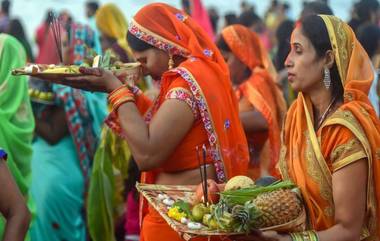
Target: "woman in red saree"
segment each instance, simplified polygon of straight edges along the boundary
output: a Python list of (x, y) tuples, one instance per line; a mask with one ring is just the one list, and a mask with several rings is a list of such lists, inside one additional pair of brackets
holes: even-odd
[[(160, 93), (152, 106), (139, 91), (132, 92), (108, 71), (101, 69), (97, 76), (70, 78), (65, 83), (75, 87), (111, 92), (108, 98), (113, 109), (107, 121), (110, 127), (121, 134), (127, 141), (138, 166), (143, 173), (141, 182), (160, 184), (200, 184), (199, 167), (196, 149), (205, 144), (207, 148), (206, 165), (209, 177), (221, 183), (236, 175), (246, 175), (248, 164), (248, 151), (247, 144), (238, 114), (238, 106), (229, 79), (228, 68), (216, 46), (203, 29), (183, 12), (168, 5), (159, 3), (145, 6), (135, 16), (130, 24), (127, 39), (136, 59), (142, 64), (143, 73), (151, 76), (160, 83)], [(141, 240), (149, 241), (156, 240), (181, 240), (180, 236), (174, 232), (153, 208), (149, 208), (142, 225)]]
[(280, 146), (280, 135), (282, 120), (286, 110), (286, 104), (281, 91), (277, 86), (274, 81), (276, 73), (266, 51), (262, 45), (258, 36), (247, 28), (241, 25), (231, 25), (222, 30), (221, 36), (218, 41), (218, 45), (229, 66), (231, 77), (239, 103), (240, 118), (245, 130), (250, 149), (250, 161), (249, 175), (255, 179), (269, 174), (276, 175), (275, 166), (279, 158)]
[[(325, 15), (314, 15), (301, 20), (300, 24), (293, 31), (291, 41), (291, 50), (285, 63), (288, 70), (289, 80), (293, 88), (301, 93), (288, 111), (283, 134), (283, 144), (280, 155), (279, 166), (283, 179), (290, 179), (300, 187), (308, 213), (308, 231), (286, 235), (271, 234), (263, 235), (282, 240), (317, 240), (322, 241), (379, 240), (380, 194), (380, 123), (367, 95), (373, 79), (370, 60), (351, 28), (341, 20), (333, 16)], [(265, 237), (257, 237), (251, 240), (261, 239)]]

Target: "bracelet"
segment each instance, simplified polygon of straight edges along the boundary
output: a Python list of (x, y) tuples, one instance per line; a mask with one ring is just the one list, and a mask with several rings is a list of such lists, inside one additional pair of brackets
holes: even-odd
[(135, 96), (138, 96), (142, 94), (141, 88), (140, 90), (136, 85), (132, 85), (134, 86), (130, 86), (130, 89)]
[(6, 161), (8, 156), (6, 152), (2, 149), (0, 147), (0, 159), (2, 159)]
[(319, 241), (319, 238), (316, 231), (312, 230), (308, 231), (307, 231), (295, 233), (290, 233), (290, 234), (292, 241)]
[(124, 85), (119, 87), (110, 93), (108, 97), (108, 101), (111, 107), (112, 112), (113, 111), (116, 111), (121, 105), (127, 102), (135, 102), (134, 94), (129, 90), (127, 86)]

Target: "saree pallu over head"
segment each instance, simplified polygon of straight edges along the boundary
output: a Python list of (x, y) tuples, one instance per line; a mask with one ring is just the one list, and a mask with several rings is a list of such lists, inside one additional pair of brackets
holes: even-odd
[(26, 64), (26, 55), (22, 46), (14, 37), (4, 34), (0, 34), (0, 123), (0, 147), (4, 149), (8, 154), (8, 159), (7, 164), (19, 188), (24, 195), (27, 195), (30, 179), (30, 164), (32, 156), (32, 145), (31, 145), (35, 123), (28, 93), (28, 84), (26, 76), (14, 76), (10, 73), (12, 69), (22, 67)]
[(259, 160), (266, 162), (270, 160), (269, 171), (274, 176), (275, 166), (278, 160), (281, 144), (280, 140), (281, 124), (286, 111), (286, 104), (281, 91), (272, 79), (276, 77), (276, 72), (266, 50), (261, 43), (258, 36), (247, 28), (241, 25), (232, 25), (222, 30), (222, 35), (228, 46), (236, 57), (242, 62), (251, 70), (252, 74), (239, 88), (243, 93), (243, 95), (247, 98), (250, 104), (262, 114), (268, 123), (268, 134), (269, 146), (267, 147), (269, 153), (268, 160)]
[(138, 38), (157, 48), (174, 55), (179, 55), (187, 59), (178, 66), (163, 75), (176, 75), (183, 78), (187, 83), (196, 101), (204, 127), (207, 133), (210, 147), (210, 155), (213, 160), (219, 182), (223, 182), (233, 176), (246, 173), (248, 162), (248, 149), (243, 130), (239, 120), (237, 102), (232, 89), (228, 73), (228, 68), (216, 46), (204, 30), (190, 17), (180, 10), (165, 4), (158, 3), (148, 5), (141, 9), (132, 20), (128, 31)]
[(130, 58), (132, 53), (126, 39), (126, 35), (128, 30), (128, 23), (124, 15), (121, 11), (114, 3), (108, 3), (101, 6), (96, 12), (95, 18), (98, 29), (104, 34), (117, 40), (118, 45), (127, 53)]
[[(281, 150), (279, 166), (283, 178), (293, 180), (301, 189), (309, 211), (309, 216), (312, 227), (317, 230), (324, 230), (334, 225), (334, 206), (332, 192), (332, 176), (333, 172), (357, 160), (365, 158), (368, 162), (368, 173), (366, 218), (362, 232), (362, 239), (374, 240), (378, 239), (380, 232), (378, 221), (380, 214), (380, 125), (375, 112), (367, 96), (373, 77), (370, 60), (365, 51), (356, 38), (354, 33), (348, 25), (334, 16), (319, 15), (324, 22), (330, 38), (331, 44), (339, 74), (344, 90), (344, 104), (325, 121), (317, 132), (314, 131), (313, 124), (312, 108), (309, 97), (300, 93), (297, 99), (288, 112), (282, 137), (284, 145)], [(338, 163), (328, 164), (327, 159), (334, 160), (335, 157), (340, 155), (356, 144), (353, 143), (343, 145), (328, 154), (324, 151), (335, 145), (336, 140), (344, 138), (340, 131), (344, 129), (357, 141), (360, 151), (341, 159)]]

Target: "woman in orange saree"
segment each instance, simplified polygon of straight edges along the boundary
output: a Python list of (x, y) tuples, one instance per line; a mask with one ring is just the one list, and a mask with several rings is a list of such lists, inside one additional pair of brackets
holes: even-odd
[[(160, 94), (146, 113), (141, 108), (150, 105), (139, 91), (132, 91), (106, 70), (100, 70), (97, 76), (78, 77), (65, 80), (65, 84), (81, 88), (111, 92), (108, 98), (113, 109), (107, 121), (109, 126), (125, 138), (140, 170), (144, 172), (142, 176), (142, 182), (160, 184), (199, 184), (200, 180), (196, 148), (205, 145), (207, 150), (206, 166), (210, 177), (221, 183), (234, 176), (246, 174), (248, 166), (248, 147), (238, 115), (238, 107), (228, 75), (228, 68), (214, 43), (194, 20), (181, 11), (165, 4), (157, 4), (146, 5), (135, 16), (130, 24), (127, 39), (137, 61), (141, 62), (144, 75), (150, 75), (160, 83)], [(141, 240), (147, 241), (158, 240), (181, 240), (180, 236), (165, 222), (153, 208), (149, 208), (142, 224)]]
[(292, 87), (300, 92), (297, 99), (288, 112), (282, 138), (283, 144), (280, 155), (279, 166), (283, 179), (290, 179), (300, 187), (308, 213), (308, 231), (283, 235), (270, 233), (263, 236), (284, 240), (309, 240), (330, 241), (363, 240), (379, 240), (380, 192), (380, 124), (375, 112), (367, 96), (373, 79), (373, 73), (369, 57), (356, 38), (354, 33), (348, 25), (336, 17), (327, 15), (313, 15), (301, 20), (300, 24), (293, 31), (291, 41), (291, 50), (285, 62), (288, 72), (288, 78)]
[(218, 45), (229, 66), (231, 77), (239, 103), (240, 118), (245, 130), (250, 149), (251, 160), (249, 171), (249, 175), (255, 179), (269, 174), (276, 175), (276, 171), (275, 167), (279, 157), (280, 147), (280, 135), (282, 120), (286, 110), (286, 104), (281, 91), (277, 86), (274, 81), (276, 73), (267, 52), (262, 45), (258, 36), (247, 28), (241, 25), (231, 25), (222, 30), (221, 36), (218, 41)]

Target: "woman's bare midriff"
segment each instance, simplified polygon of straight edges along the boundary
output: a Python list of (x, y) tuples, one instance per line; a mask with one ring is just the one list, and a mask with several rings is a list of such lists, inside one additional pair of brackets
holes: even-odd
[[(197, 169), (186, 170), (177, 172), (163, 172), (159, 174), (156, 180), (155, 184), (174, 185), (197, 185), (201, 182), (201, 178), (199, 168), (195, 168)], [(207, 169), (207, 178), (216, 180), (216, 175), (215, 170), (213, 165), (208, 165), (206, 169)]]

